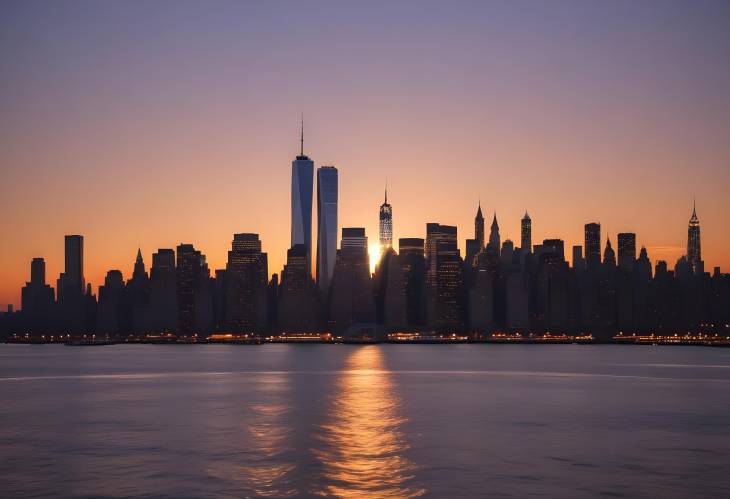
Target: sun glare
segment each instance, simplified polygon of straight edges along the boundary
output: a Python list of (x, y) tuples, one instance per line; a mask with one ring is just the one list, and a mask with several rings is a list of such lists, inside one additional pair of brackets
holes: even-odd
[(381, 254), (381, 248), (380, 244), (376, 242), (377, 243), (370, 243), (368, 247), (369, 261), (370, 265), (370, 269), (371, 275), (375, 270), (375, 268), (380, 258)]

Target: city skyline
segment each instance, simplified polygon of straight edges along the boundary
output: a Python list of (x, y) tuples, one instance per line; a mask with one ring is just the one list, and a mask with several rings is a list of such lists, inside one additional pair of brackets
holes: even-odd
[(63, 269), (65, 234), (85, 235), (85, 278), (97, 289), (111, 267), (131, 276), (138, 246), (148, 260), (156, 248), (174, 248), (189, 241), (207, 256), (211, 269), (225, 268), (232, 234), (257, 232), (269, 257), (270, 274), (283, 268), (290, 243), (289, 164), (299, 151), (299, 113), (307, 117), (307, 150), (317, 165), (334, 165), (339, 171), (339, 227), (365, 227), (371, 245), (377, 243), (383, 180), (387, 178), (394, 211), (394, 248), (401, 237), (425, 237), (425, 222), (434, 221), (459, 227), (461, 254), (480, 198), (487, 224), (496, 210), (502, 239), (520, 240), (520, 221), (526, 210), (533, 219), (532, 242), (561, 237), (567, 248), (583, 243), (585, 222), (601, 222), (601, 253), (608, 233), (615, 247), (618, 232), (637, 233), (636, 247), (646, 246), (652, 260), (665, 259), (671, 267), (688, 245), (684, 224), (694, 196), (702, 223), (702, 255), (707, 267), (730, 268), (730, 235), (725, 229), (730, 200), (724, 193), (730, 183), (729, 137), (730, 39), (726, 25), (729, 7), (722, 3), (668, 3), (660, 10), (649, 4), (567, 2), (562, 8), (494, 4), (449, 9), (444, 5), (330, 6), (321, 10), (293, 4), (284, 12), (269, 6), (176, 6), (173, 24), (164, 5), (73, 5), (36, 10), (23, 3), (6, 3), (0, 21), (8, 42), (1, 46), (0, 69), (9, 76), (0, 89), (4, 117), (0, 138), (0, 200), (6, 228), (0, 253), (0, 305), (20, 305), (19, 289), (28, 279), (28, 263), (33, 256), (44, 256), (47, 275), (56, 278)]
[[(303, 118), (300, 127), (300, 151), (292, 162), (291, 187), (290, 249), (299, 244), (305, 249), (310, 276), (317, 284), (321, 285), (317, 264), (320, 245), (331, 246), (334, 241), (336, 250), (340, 250), (340, 240), (337, 236), (320, 239), (320, 224), (333, 220), (337, 234), (343, 225), (338, 224), (339, 198), (339, 171), (336, 166), (325, 165), (319, 166), (315, 161), (304, 154), (304, 125)], [(676, 247), (666, 254), (678, 254), (677, 260), (667, 260), (651, 256), (651, 250), (656, 248), (637, 243), (637, 234), (632, 232), (617, 232), (613, 234), (617, 263), (621, 267), (619, 246), (622, 236), (631, 237), (634, 260), (639, 249), (646, 250), (653, 263), (666, 261), (669, 271), (673, 269), (676, 261), (684, 255), (694, 270), (702, 259), (699, 248), (699, 219), (697, 214), (696, 199), (693, 198), (686, 239), (687, 243), (684, 247)], [(388, 192), (386, 186), (384, 202), (380, 204), (376, 233), (380, 236), (368, 244), (368, 253), (370, 272), (374, 272), (382, 253), (388, 246), (383, 246), (383, 232), (387, 233), (392, 240), (391, 247), (399, 253), (399, 239), (427, 237), (429, 222), (423, 222), (423, 233), (400, 235), (393, 230), (391, 206), (388, 202)], [(483, 237), (483, 247), (502, 249), (504, 241), (509, 241), (513, 244), (533, 241), (532, 222), (528, 209), (518, 221), (520, 226), (517, 237), (503, 237), (500, 232), (497, 210), (493, 210), (489, 233), (485, 232), (480, 197), (477, 202), (475, 235)], [(83, 290), (89, 284), (95, 294), (108, 278), (103, 277), (95, 283), (84, 274), (84, 235), (64, 235), (65, 240), (64, 253), (65, 268), (78, 268), (81, 275), (71, 279), (72, 284), (81, 285)], [(603, 261), (603, 254), (606, 244), (610, 245), (611, 234), (602, 232), (600, 222), (585, 222), (584, 227), (584, 238), (571, 244), (556, 235), (563, 243), (565, 248), (582, 248), (583, 263), (591, 265), (588, 255), (589, 239), (597, 246), (599, 259)], [(120, 276), (134, 276), (143, 250), (140, 244), (136, 251), (136, 258), (132, 263), (121, 267), (107, 268), (103, 272), (104, 277), (111, 270), (121, 272)], [(468, 231), (465, 236), (456, 238), (456, 247), (461, 257), (467, 259), (475, 255), (470, 252), (469, 243), (475, 239), (468, 239)], [(319, 208), (320, 195), (319, 188), (321, 179), (325, 183), (331, 183), (328, 202), (334, 208)], [(42, 258), (44, 275), (48, 265), (48, 258), (41, 255), (31, 257), (31, 270), (24, 282), (33, 281), (33, 263)], [(68, 278), (61, 270), (56, 286), (52, 286), (59, 298)], [(268, 266), (267, 278), (282, 274), (286, 260), (286, 255), (280, 268)], [(575, 266), (577, 255), (574, 251), (565, 253), (565, 259), (571, 266)], [(597, 236), (587, 236), (590, 226), (597, 226)], [(303, 196), (305, 206), (309, 206), (309, 221), (301, 206)], [(258, 242), (259, 250), (268, 255), (263, 240)], [(154, 248), (146, 252), (151, 257), (162, 248)], [(81, 241), (79, 255), (68, 249), (79, 247), (78, 237)], [(19, 309), (20, 299), (16, 303), (8, 302), (15, 310)], [(170, 247), (194, 246), (180, 242)], [(312, 189), (307, 200), (307, 183), (311, 184)], [(705, 264), (704, 270), (722, 266)], [(329, 279), (334, 268), (334, 262), (330, 262)], [(222, 266), (212, 265), (213, 269), (226, 267), (225, 260)], [(250, 234), (260, 236), (260, 232), (256, 232), (252, 229)], [(132, 267), (132, 271), (125, 272), (126, 267)], [(273, 262), (279, 260), (274, 256)], [(327, 174), (335, 176), (327, 178)]]

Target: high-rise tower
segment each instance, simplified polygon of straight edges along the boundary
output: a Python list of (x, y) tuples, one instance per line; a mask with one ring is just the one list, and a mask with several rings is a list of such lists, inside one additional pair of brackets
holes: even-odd
[(601, 250), (600, 246), (601, 238), (600, 231), (601, 233), (601, 227), (599, 223), (589, 223), (585, 225), (585, 253), (586, 265), (589, 271), (590, 270), (597, 268), (601, 261)]
[(619, 233), (617, 237), (618, 243), (618, 266), (624, 270), (629, 272), (633, 270), (636, 259), (636, 233)]
[(496, 217), (496, 213), (495, 211), (491, 226), (488, 246), (498, 253), (499, 253), (501, 244), (498, 223)]
[(84, 252), (84, 238), (80, 235), (66, 235), (64, 240), (65, 246), (65, 263), (64, 272), (59, 276), (57, 287), (58, 298), (63, 301), (69, 299), (82, 296), (84, 292), (85, 284), (83, 268)]
[(387, 187), (386, 185), (384, 203), (380, 205), (379, 225), (379, 229), (381, 252), (384, 254), (388, 249), (392, 247), (393, 228), (392, 225), (392, 208), (387, 199)]
[(320, 290), (324, 291), (328, 289), (332, 278), (336, 262), (338, 219), (338, 170), (333, 166), (324, 166), (317, 169), (317, 218), (318, 230), (317, 253), (316, 272), (317, 284)]
[(292, 163), (291, 206), (291, 247), (301, 243), (305, 247), (308, 265), (306, 265), (311, 276), (311, 245), (312, 232), (311, 228), (312, 210), (313, 176), (314, 163), (303, 151), (303, 120), (302, 118), (300, 144), (300, 153)]
[(531, 219), (529, 215), (526, 210), (524, 217), (521, 222), (521, 247), (524, 252), (529, 253), (532, 251), (531, 236)]
[(694, 272), (702, 271), (701, 258), (701, 251), (700, 228), (699, 220), (696, 213), (696, 206), (693, 202), (693, 211), (689, 222), (688, 229), (687, 257), (687, 261)]
[(480, 203), (479, 201), (478, 210), (475, 217), (475, 239), (477, 246), (477, 253), (483, 250), (484, 246), (484, 217), (483, 217)]

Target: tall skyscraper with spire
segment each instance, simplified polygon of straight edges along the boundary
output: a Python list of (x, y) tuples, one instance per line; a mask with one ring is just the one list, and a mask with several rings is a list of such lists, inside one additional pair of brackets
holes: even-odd
[(317, 285), (321, 291), (326, 291), (329, 287), (333, 275), (336, 262), (338, 221), (338, 170), (333, 166), (324, 166), (317, 169), (317, 217), (318, 231), (317, 252), (316, 271)]
[(475, 239), (477, 246), (477, 253), (483, 250), (484, 246), (484, 218), (482, 214), (481, 206), (479, 200), (478, 209), (475, 218)]
[(379, 226), (379, 231), (381, 251), (384, 253), (388, 249), (392, 247), (393, 230), (392, 219), (392, 208), (387, 199), (387, 186), (386, 184), (384, 203), (380, 205)]
[(312, 216), (313, 177), (314, 163), (303, 151), (303, 119), (302, 117), (300, 143), (300, 153), (292, 163), (291, 204), (291, 247), (300, 244), (304, 245), (307, 257), (307, 269), (311, 276)]
[(531, 236), (531, 219), (527, 211), (521, 221), (521, 247), (523, 251), (528, 253), (532, 251)]
[(496, 217), (496, 210), (493, 217), (493, 222), (492, 222), (490, 231), (489, 242), (488, 246), (498, 253), (499, 253), (501, 245), (499, 230), (499, 226)]
[(703, 272), (701, 254), (700, 223), (696, 213), (696, 205), (694, 202), (692, 215), (689, 221), (688, 230), (687, 257), (687, 261), (694, 273)]

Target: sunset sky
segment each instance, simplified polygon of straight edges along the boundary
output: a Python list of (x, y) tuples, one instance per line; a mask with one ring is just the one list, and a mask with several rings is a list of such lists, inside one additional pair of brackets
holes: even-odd
[(473, 219), (479, 197), (488, 224), (495, 209), (503, 237), (519, 242), (519, 220), (527, 209), (533, 219), (533, 243), (557, 236), (569, 246), (583, 243), (583, 224), (596, 220), (615, 245), (616, 232), (637, 232), (637, 245), (647, 247), (652, 262), (664, 258), (672, 268), (687, 246), (687, 224), (696, 196), (705, 265), (730, 270), (730, 1), (581, 2), (181, 2), (61, 2), (7, 1), (0, 3), (0, 262), (0, 304), (20, 305), (20, 288), (29, 277), (31, 258), (45, 257), (48, 280), (53, 286), (63, 266), (63, 234), (85, 235), (85, 275), (96, 291), (108, 269), (119, 269), (129, 278), (139, 244), (149, 269), (152, 251), (191, 242), (206, 255), (211, 269), (223, 268), (234, 232), (258, 232), (269, 255), (269, 272), (280, 272), (289, 244), (291, 162), (298, 150), (300, 112), (305, 115), (305, 152), (319, 165), (336, 165), (340, 180), (339, 226), (365, 226), (371, 242), (377, 240), (378, 209), (387, 177), (396, 237), (425, 237), (426, 221), (457, 225), (463, 255), (464, 239), (473, 236)]

